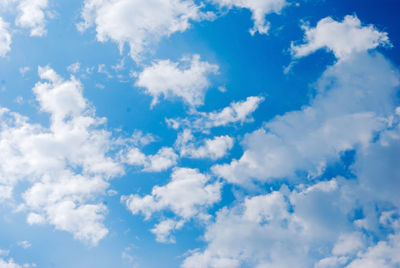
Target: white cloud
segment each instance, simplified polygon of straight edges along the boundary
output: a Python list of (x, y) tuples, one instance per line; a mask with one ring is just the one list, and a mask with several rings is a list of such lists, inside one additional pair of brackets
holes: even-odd
[(96, 26), (97, 37), (98, 41), (103, 42), (110, 40), (118, 44), (121, 51), (125, 43), (130, 46), (130, 56), (136, 61), (140, 60), (143, 54), (152, 44), (156, 43), (164, 37), (167, 37), (177, 32), (185, 32), (190, 26), (191, 21), (198, 21), (212, 18), (212, 15), (201, 12), (200, 7), (195, 4), (192, 0), (149, 0), (147, 1), (135, 0), (128, 1), (124, 0), (85, 0), (82, 14), (83, 22), (77, 25), (79, 30), (83, 31), (92, 26)]
[[(293, 218), (288, 211), (288, 204), (283, 194), (279, 192), (273, 192), (270, 194), (247, 198), (241, 203), (231, 209), (225, 208), (218, 212), (216, 222), (208, 226), (204, 237), (208, 244), (206, 248), (203, 252), (196, 251), (191, 253), (184, 261), (182, 267), (207, 267), (230, 268), (247, 266), (250, 267), (304, 267), (303, 263), (298, 258), (300, 254), (305, 256), (307, 252), (301, 247), (293, 246), (294, 240), (303, 239), (299, 241), (305, 241), (300, 228), (296, 226)], [(269, 258), (271, 263), (262, 265)]]
[(303, 25), (302, 27), (305, 31), (304, 44), (296, 46), (292, 43), (291, 48), (293, 56), (297, 58), (306, 56), (322, 48), (332, 51), (337, 59), (346, 59), (355, 53), (364, 52), (382, 45), (389, 45), (390, 43), (387, 33), (378, 31), (373, 25), (362, 26), (361, 21), (355, 16), (347, 15), (342, 22), (336, 21), (329, 17), (323, 19), (318, 22), (315, 28), (312, 28), (307, 25)]
[(170, 219), (166, 219), (155, 225), (155, 226), (151, 231), (152, 233), (156, 235), (156, 240), (161, 243), (175, 243), (175, 239), (171, 234), (172, 231), (181, 229), (182, 228), (185, 222), (183, 220), (177, 221)]
[[(247, 267), (302, 267), (343, 267), (353, 260), (360, 265), (348, 267), (376, 267), (376, 264), (383, 264), (383, 260), (387, 261), (386, 266), (381, 267), (394, 267), (400, 260), (395, 253), (399, 245), (398, 235), (389, 235), (386, 243), (387, 232), (381, 230), (379, 234), (382, 240), (375, 246), (367, 247), (367, 241), (371, 241), (377, 233), (362, 234), (349, 215), (353, 214), (354, 210), (372, 201), (364, 201), (360, 191), (361, 187), (354, 181), (339, 178), (324, 182), (319, 182), (307, 186), (298, 184), (292, 192), (285, 185), (278, 191), (246, 198), (237, 202), (231, 209), (226, 207), (217, 212), (216, 220), (207, 226), (204, 238), (207, 243), (206, 247), (202, 250), (189, 251), (188, 256), (183, 262), (182, 267), (216, 267), (220, 268)], [(368, 262), (372, 266), (366, 266)]]
[(164, 147), (159, 150), (156, 154), (152, 155), (146, 155), (139, 150), (141, 149), (134, 147), (129, 149), (129, 150), (124, 157), (124, 162), (132, 165), (143, 166), (143, 171), (148, 172), (158, 172), (163, 171), (173, 166), (177, 163), (178, 156), (172, 148)]
[(400, 202), (397, 189), (400, 187), (400, 165), (398, 165), (398, 159), (400, 159), (400, 127), (399, 123), (400, 119), (399, 115), (396, 115), (396, 125), (380, 134), (380, 138), (374, 143), (364, 150), (358, 151), (356, 157), (353, 167), (353, 171), (359, 178), (361, 186), (370, 198), (374, 198), (376, 200), (389, 201), (400, 207)]
[(318, 93), (311, 103), (298, 111), (289, 112), (266, 123), (263, 128), (247, 135), (243, 141), (244, 152), (240, 160), (233, 160), (230, 164), (216, 165), (212, 169), (216, 174), (231, 182), (242, 184), (247, 184), (253, 179), (264, 181), (278, 178), (294, 176), (297, 170), (307, 171), (312, 176), (317, 175), (322, 171), (327, 162), (337, 160), (341, 152), (352, 149), (358, 146), (367, 146), (376, 133), (386, 128), (388, 124), (387, 118), (394, 111), (393, 98), (399, 84), (399, 74), (388, 61), (379, 54), (371, 55), (363, 53), (345, 61), (340, 61), (328, 68), (319, 80), (317, 84)]
[(46, 27), (47, 19), (49, 16), (48, 5), (48, 0), (19, 0), (17, 8), (19, 13), (16, 19), (16, 25), (25, 28), (30, 28), (30, 36), (42, 36), (46, 35), (47, 31), (45, 27)]
[(224, 136), (218, 136), (211, 139), (205, 139), (198, 145), (193, 141), (194, 137), (189, 129), (186, 129), (179, 135), (176, 141), (175, 146), (180, 152), (181, 157), (198, 158), (209, 158), (215, 160), (224, 157), (233, 146), (234, 140), (230, 137), (226, 135)]
[(4, 57), (11, 49), (11, 45), (12, 41), (11, 36), (9, 29), (9, 24), (6, 22), (0, 17), (0, 57)]
[(212, 205), (220, 200), (221, 196), (221, 183), (217, 181), (211, 184), (210, 177), (200, 173), (197, 169), (183, 168), (175, 168), (171, 176), (171, 181), (164, 186), (154, 186), (151, 194), (143, 197), (137, 195), (123, 196), (121, 199), (126, 205), (129, 210), (134, 214), (142, 213), (148, 219), (155, 213), (166, 209), (171, 211), (177, 216), (181, 218), (179, 221), (165, 221), (155, 227), (152, 232), (158, 236), (157, 240), (166, 242), (173, 241), (170, 232), (174, 229), (179, 229), (183, 224), (182, 220), (185, 222), (195, 217), (203, 220), (207, 218), (205, 210)]
[(31, 247), (32, 246), (30, 242), (26, 240), (24, 240), (17, 243), (17, 244), (24, 249), (27, 249)]
[(20, 268), (24, 267), (20, 265), (16, 263), (15, 263), (13, 259), (8, 259), (10, 260), (6, 261), (0, 258), (0, 266), (3, 268)]
[(399, 256), (400, 248), (400, 237), (399, 233), (394, 235), (390, 235), (388, 241), (380, 241), (375, 245), (370, 247), (364, 252), (358, 255), (357, 259), (350, 263), (346, 268), (372, 268), (376, 267), (391, 268), (400, 267), (400, 254)]
[(0, 256), (8, 256), (10, 252), (10, 250), (6, 250), (0, 249)]
[(49, 67), (39, 67), (39, 76), (43, 81), (37, 83), (33, 90), (42, 112), (50, 113), (50, 124), (48, 128), (37, 124), (29, 123), (29, 119), (2, 107), (0, 112), (0, 187), (7, 187), (12, 190), (15, 185), (21, 181), (26, 181), (30, 187), (22, 194), (24, 203), (19, 206), (20, 211), (25, 211), (29, 213), (27, 218), (28, 224), (52, 224), (58, 229), (73, 233), (74, 237), (94, 246), (107, 234), (108, 230), (102, 223), (107, 209), (102, 203), (98, 201), (98, 197), (104, 195), (108, 186), (109, 179), (124, 173), (123, 165), (109, 156), (114, 143), (109, 132), (101, 128), (106, 119), (94, 116), (94, 110), (83, 96), (81, 83), (73, 77), (69, 80), (65, 80)]
[(219, 66), (200, 60), (200, 55), (194, 55), (190, 58), (183, 58), (178, 62), (172, 62), (169, 60), (159, 60), (154, 62), (151, 66), (147, 67), (139, 74), (138, 79), (135, 85), (141, 87), (146, 88), (145, 92), (153, 97), (152, 106), (158, 103), (160, 97), (163, 96), (165, 98), (178, 97), (183, 99), (188, 104), (192, 106), (198, 106), (203, 104), (205, 94), (210, 85), (208, 75), (214, 73), (215, 75), (218, 71)]
[(364, 237), (362, 233), (358, 232), (353, 232), (355, 233), (351, 233), (341, 234), (338, 239), (338, 240), (333, 249), (332, 252), (335, 255), (344, 255), (354, 253), (361, 249), (365, 246)]
[(26, 73), (30, 71), (30, 67), (27, 66), (19, 68), (19, 71), (22, 76), (25, 76)]
[(256, 96), (251, 96), (246, 98), (246, 100), (237, 102), (233, 102), (228, 106), (219, 111), (213, 111), (208, 113), (202, 112), (193, 112), (189, 118), (179, 119), (166, 119), (169, 126), (175, 129), (183, 127), (189, 128), (195, 130), (199, 130), (206, 131), (211, 128), (215, 127), (226, 126), (230, 124), (239, 122), (241, 124), (252, 121), (251, 114), (257, 109), (259, 105), (265, 98)]
[(214, 0), (212, 1), (222, 7), (226, 7), (230, 9), (234, 7), (241, 8), (245, 8), (250, 10), (252, 14), (252, 18), (254, 22), (254, 25), (252, 29), (250, 29), (250, 33), (253, 35), (257, 32), (261, 34), (267, 34), (270, 27), (269, 23), (266, 21), (265, 16), (268, 14), (273, 13), (280, 14), (281, 10), (288, 4), (285, 0)]
[(67, 69), (69, 72), (76, 73), (80, 70), (81, 66), (82, 65), (78, 62), (76, 62), (72, 64), (67, 67)]

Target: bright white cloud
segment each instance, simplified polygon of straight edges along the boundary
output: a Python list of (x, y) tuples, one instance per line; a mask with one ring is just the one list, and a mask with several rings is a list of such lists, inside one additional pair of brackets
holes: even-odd
[(49, 11), (47, 10), (49, 5), (48, 0), (19, 0), (17, 8), (19, 14), (16, 19), (16, 25), (25, 28), (30, 28), (30, 36), (44, 36), (47, 32), (46, 28), (47, 20), (49, 16)]
[[(134, 194), (129, 196), (123, 196), (121, 199), (126, 205), (129, 210), (134, 214), (142, 213), (148, 220), (153, 213), (162, 211), (167, 209), (171, 211), (185, 222), (194, 217), (198, 218), (202, 220), (206, 219), (205, 209), (209, 207), (220, 200), (221, 196), (221, 190), (222, 184), (217, 181), (212, 183), (209, 176), (204, 175), (195, 169), (185, 168), (175, 168), (171, 176), (171, 181), (164, 186), (154, 186), (151, 194), (143, 197)], [(163, 221), (152, 230), (157, 236), (157, 240), (165, 242), (170, 242), (174, 240), (170, 236), (170, 232), (174, 229), (178, 229), (184, 224), (180, 221)]]
[(358, 146), (367, 146), (377, 132), (386, 128), (388, 123), (386, 119), (394, 111), (393, 98), (399, 84), (399, 74), (390, 63), (379, 54), (374, 55), (362, 54), (345, 61), (340, 61), (327, 69), (317, 83), (318, 93), (309, 105), (298, 111), (289, 112), (266, 123), (262, 128), (244, 137), (243, 144), (245, 150), (241, 158), (228, 164), (213, 166), (213, 172), (231, 182), (245, 184), (254, 179), (263, 181), (278, 178), (294, 176), (296, 171), (300, 170), (309, 172), (310, 176), (317, 175), (323, 170), (327, 162), (338, 159), (341, 152), (352, 149)]
[(368, 240), (349, 216), (360, 206), (367, 206), (372, 200), (363, 200), (362, 186), (356, 182), (340, 178), (325, 182), (319, 182), (311, 186), (299, 185), (291, 192), (285, 185), (278, 191), (246, 198), (230, 208), (224, 208), (217, 212), (216, 220), (207, 227), (204, 237), (207, 243), (206, 249), (190, 251), (188, 256), (184, 261), (181, 267), (216, 267), (220, 268), (247, 267), (297, 267), (301, 268), (312, 267), (346, 267), (376, 267), (377, 263), (384, 267), (396, 268), (400, 260), (395, 253), (399, 248), (398, 228), (395, 235), (389, 235), (386, 242), (387, 232), (378, 233), (384, 240), (368, 248), (367, 244), (374, 235), (369, 234)]
[(246, 98), (246, 100), (237, 102), (233, 102), (228, 106), (219, 111), (213, 111), (208, 113), (196, 111), (192, 113), (190, 117), (182, 119), (181, 118), (175, 119), (166, 119), (169, 126), (175, 129), (182, 128), (182, 127), (189, 128), (195, 130), (208, 131), (208, 129), (215, 127), (226, 126), (230, 124), (237, 123), (243, 124), (243, 123), (252, 121), (251, 114), (257, 109), (259, 105), (265, 99), (262, 97), (255, 96), (251, 96)]
[(158, 103), (160, 97), (168, 98), (177, 97), (181, 98), (188, 104), (192, 106), (198, 106), (203, 104), (205, 94), (210, 85), (208, 74), (217, 74), (219, 66), (200, 60), (200, 55), (194, 55), (189, 58), (183, 58), (178, 62), (173, 62), (169, 60), (163, 60), (155, 61), (151, 66), (147, 67), (139, 74), (138, 79), (135, 85), (146, 89), (145, 92), (153, 97), (152, 106)]
[(139, 166), (143, 166), (143, 171), (150, 172), (158, 172), (163, 171), (173, 166), (177, 163), (178, 156), (172, 148), (164, 147), (159, 150), (156, 154), (152, 155), (146, 155), (140, 151), (140, 149), (134, 147), (129, 149), (129, 150), (126, 154), (124, 162), (133, 165)]
[(4, 57), (11, 49), (11, 45), (12, 41), (8, 23), (6, 22), (0, 17), (0, 57)]
[(155, 225), (155, 226), (151, 231), (152, 233), (156, 235), (156, 240), (161, 243), (175, 243), (175, 239), (171, 234), (174, 230), (178, 230), (183, 227), (184, 223), (185, 223), (183, 220), (177, 221), (170, 219), (166, 219)]
[(261, 34), (267, 34), (270, 27), (269, 23), (266, 20), (266, 15), (272, 13), (280, 14), (281, 10), (288, 4), (285, 0), (214, 0), (212, 1), (222, 7), (226, 7), (230, 9), (234, 7), (241, 8), (245, 8), (250, 10), (252, 14), (252, 18), (254, 22), (254, 25), (252, 29), (250, 29), (250, 33), (253, 35), (257, 32)]
[(97, 197), (104, 194), (108, 186), (108, 179), (123, 174), (124, 170), (122, 165), (108, 156), (113, 144), (110, 133), (99, 127), (105, 122), (105, 118), (99, 118), (94, 115), (94, 110), (82, 95), (82, 84), (72, 76), (70, 80), (65, 80), (49, 67), (39, 67), (39, 76), (43, 81), (37, 83), (33, 89), (41, 110), (50, 114), (50, 124), (49, 128), (36, 124), (29, 123), (29, 119), (1, 107), (0, 116), (0, 186), (12, 188), (20, 181), (27, 181), (30, 185), (22, 195), (24, 202), (19, 208), (29, 213), (27, 220), (29, 224), (52, 224), (58, 229), (73, 233), (74, 237), (90, 244), (95, 245), (109, 232), (102, 222), (106, 212), (106, 208), (102, 203), (97, 201)]
[(354, 253), (356, 253), (358, 250), (363, 248), (365, 244), (363, 234), (359, 232), (355, 232), (353, 233), (348, 233), (340, 235), (337, 242), (334, 247), (332, 251), (333, 255), (344, 255)]
[(179, 135), (175, 144), (175, 147), (179, 150), (181, 157), (198, 158), (209, 158), (215, 160), (224, 157), (233, 146), (234, 142), (233, 138), (226, 135), (224, 136), (218, 136), (211, 139), (205, 139), (198, 145), (193, 141), (194, 137), (190, 130), (186, 129)]
[(389, 45), (390, 43), (387, 33), (378, 31), (373, 25), (362, 26), (361, 21), (355, 16), (347, 15), (342, 22), (336, 21), (329, 17), (323, 19), (318, 22), (315, 28), (312, 28), (307, 25), (303, 25), (302, 27), (305, 31), (304, 44), (296, 46), (292, 43), (291, 48), (293, 56), (297, 58), (306, 56), (322, 48), (332, 51), (337, 59), (346, 59), (355, 53), (364, 52), (382, 45)]
[(357, 259), (350, 263), (346, 268), (372, 268), (376, 267), (393, 268), (400, 266), (400, 254), (399, 256), (400, 248), (400, 237), (399, 233), (394, 235), (390, 235), (388, 241), (380, 241), (375, 245), (370, 247), (364, 252), (358, 255)]
[(16, 263), (15, 263), (13, 259), (8, 259), (10, 260), (6, 261), (0, 258), (0, 267), (5, 268), (20, 268), (24, 267), (20, 265)]
[(167, 37), (177, 32), (185, 32), (190, 26), (192, 21), (198, 21), (213, 18), (212, 14), (204, 14), (200, 9), (192, 0), (149, 0), (145, 1), (137, 0), (85, 0), (82, 14), (83, 22), (77, 25), (79, 30), (83, 31), (92, 26), (95, 26), (97, 34), (98, 41), (103, 42), (110, 40), (118, 44), (121, 51), (125, 43), (130, 46), (130, 56), (136, 61), (141, 59), (142, 55), (152, 44), (156, 43), (164, 37)]
[[(310, 232), (303, 222), (302, 215), (296, 216), (289, 212), (288, 197), (280, 191), (276, 191), (269, 194), (246, 198), (242, 202), (230, 209), (225, 208), (218, 212), (216, 222), (208, 226), (204, 237), (208, 244), (205, 250), (192, 252), (184, 261), (182, 267), (209, 267), (230, 268), (247, 266), (252, 267), (312, 267), (306, 247), (300, 246), (297, 241), (302, 241), (302, 244), (307, 245), (311, 239)], [(304, 194), (305, 199), (295, 202), (307, 204), (311, 198)]]

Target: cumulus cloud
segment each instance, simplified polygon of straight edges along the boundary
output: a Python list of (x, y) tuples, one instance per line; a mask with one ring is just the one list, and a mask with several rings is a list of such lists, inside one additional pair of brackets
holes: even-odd
[[(290, 193), (285, 193), (286, 190), (272, 192), (268, 194), (249, 197), (230, 209), (226, 208), (219, 211), (215, 222), (208, 226), (204, 238), (208, 244), (203, 251), (194, 251), (184, 261), (182, 267), (241, 267), (245, 266), (252, 267), (312, 267), (312, 259), (306, 246), (312, 241), (316, 240), (328, 241), (332, 239), (328, 234), (333, 234), (326, 227), (321, 230), (322, 217), (309, 220), (308, 216), (312, 215), (311, 211), (315, 212), (315, 217), (319, 217), (316, 209), (322, 209), (315, 200), (326, 203), (333, 199), (336, 188), (323, 194), (318, 189), (308, 193), (302, 191)], [(295, 211), (290, 213), (291, 205)], [(302, 241), (300, 247), (297, 241)], [(327, 213), (334, 213), (337, 211), (330, 211)], [(313, 227), (319, 227), (316, 231)], [(325, 235), (323, 231), (328, 231)]]
[(153, 97), (152, 106), (158, 103), (160, 97), (168, 98), (175, 97), (181, 98), (186, 103), (192, 106), (198, 106), (203, 104), (205, 94), (210, 85), (208, 74), (217, 74), (219, 66), (200, 60), (200, 55), (194, 55), (191, 57), (182, 58), (179, 62), (173, 62), (169, 60), (159, 60), (154, 62), (151, 66), (147, 67), (139, 74), (137, 82), (135, 84), (136, 86), (146, 88), (145, 92)]
[(302, 26), (305, 32), (304, 43), (306, 44), (298, 45), (291, 44), (291, 50), (294, 57), (298, 58), (306, 56), (320, 49), (324, 48), (334, 53), (335, 57), (338, 59), (344, 59), (349, 57), (355, 53), (364, 52), (375, 48), (381, 45), (391, 45), (387, 33), (378, 31), (373, 25), (363, 26), (357, 16), (347, 15), (342, 22), (336, 21), (329, 17), (323, 19), (318, 22), (315, 28), (305, 25)]
[(163, 171), (173, 166), (177, 163), (178, 156), (172, 148), (164, 147), (159, 150), (156, 154), (152, 155), (146, 155), (140, 151), (140, 149), (134, 147), (130, 148), (125, 157), (125, 162), (129, 164), (139, 166), (143, 166), (143, 171), (148, 172), (158, 172)]
[(233, 146), (234, 142), (233, 138), (226, 135), (224, 136), (218, 136), (211, 139), (205, 139), (197, 146), (196, 142), (193, 141), (194, 137), (192, 133), (188, 128), (179, 135), (175, 144), (175, 147), (179, 150), (181, 157), (198, 158), (209, 158), (215, 160), (224, 157)]
[(0, 258), (0, 266), (4, 268), (20, 268), (24, 267), (20, 265), (19, 264), (15, 263), (13, 259), (8, 259), (10, 260), (6, 261)]
[(394, 268), (400, 266), (400, 257), (398, 253), (400, 252), (400, 237), (399, 233), (394, 235), (390, 235), (388, 241), (380, 241), (375, 245), (370, 247), (364, 252), (358, 255), (357, 259), (353, 261), (346, 267), (349, 268), (359, 268), (366, 267), (364, 268), (375, 267), (381, 267)]
[(194, 111), (188, 118), (166, 119), (169, 126), (175, 129), (178, 129), (183, 127), (192, 129), (193, 130), (207, 131), (214, 127), (226, 126), (230, 124), (237, 123), (242, 124), (246, 122), (250, 122), (253, 120), (251, 114), (257, 109), (260, 104), (265, 99), (262, 97), (254, 96), (250, 96), (243, 101), (233, 102), (228, 106), (219, 111), (205, 112), (200, 112)]
[(234, 7), (241, 8), (245, 8), (250, 10), (252, 14), (252, 18), (254, 22), (254, 25), (252, 29), (250, 29), (250, 33), (253, 35), (257, 32), (261, 34), (267, 34), (270, 27), (269, 23), (265, 19), (266, 15), (272, 13), (280, 14), (281, 10), (288, 4), (285, 0), (214, 0), (212, 1), (222, 7), (225, 7), (230, 9)]
[(50, 14), (48, 8), (49, 5), (48, 0), (19, 0), (17, 8), (18, 12), (18, 15), (16, 19), (16, 25), (21, 27), (30, 29), (30, 36), (44, 36), (47, 32), (46, 28), (47, 20)]
[[(394, 267), (398, 266), (399, 259), (395, 253), (399, 246), (398, 229), (393, 229), (393, 224), (390, 230), (395, 231), (393, 235), (381, 230), (374, 233), (363, 233), (362, 229), (355, 225), (351, 216), (360, 204), (365, 207), (371, 200), (364, 200), (361, 186), (358, 182), (340, 178), (307, 185), (298, 185), (291, 191), (284, 185), (280, 190), (265, 194), (245, 198), (230, 208), (226, 207), (217, 212), (216, 220), (207, 227), (204, 237), (207, 243), (206, 248), (190, 251), (188, 256), (183, 262), (182, 267), (295, 267), (303, 268), (310, 267), (374, 267), (379, 263), (384, 267)], [(376, 235), (380, 236), (382, 240), (376, 244), (370, 241)]]
[(95, 245), (109, 232), (102, 222), (107, 210), (105, 206), (97, 200), (97, 196), (105, 194), (109, 179), (124, 173), (123, 165), (110, 157), (113, 144), (110, 133), (100, 127), (104, 124), (105, 119), (96, 117), (93, 109), (82, 94), (82, 84), (72, 76), (69, 80), (65, 80), (49, 67), (39, 67), (39, 75), (42, 80), (32, 89), (39, 104), (40, 110), (50, 115), (50, 127), (45, 127), (38, 124), (30, 123), (28, 118), (3, 108), (0, 112), (0, 186), (11, 188), (11, 194), (7, 197), (12, 198), (12, 190), (16, 184), (24, 180), (30, 185), (22, 195), (24, 203), (19, 206), (20, 210), (29, 212), (27, 219), (29, 224), (52, 224), (58, 229), (73, 233), (74, 237), (89, 244)]
[(399, 73), (381, 54), (359, 54), (346, 61), (340, 61), (327, 69), (317, 83), (317, 95), (308, 105), (297, 111), (293, 111), (277, 117), (264, 124), (264, 127), (245, 136), (243, 141), (244, 153), (240, 159), (235, 159), (229, 164), (217, 165), (212, 168), (214, 173), (233, 183), (246, 184), (253, 179), (266, 181), (276, 178), (293, 177), (298, 170), (309, 172), (310, 176), (315, 176), (321, 173), (328, 162), (337, 160), (341, 152), (353, 149), (358, 146), (368, 146), (376, 133), (385, 129), (388, 125), (387, 119), (394, 111), (393, 97), (399, 85)]
[(400, 188), (400, 167), (397, 160), (400, 159), (400, 125), (398, 124), (399, 116), (394, 117), (396, 122), (394, 127), (381, 133), (380, 138), (374, 143), (364, 150), (358, 151), (356, 157), (353, 167), (353, 171), (359, 178), (364, 190), (372, 197), (376, 200), (382, 200), (389, 201), (400, 207), (400, 201), (396, 189)]
[(185, 32), (190, 26), (192, 21), (198, 21), (212, 18), (213, 14), (203, 13), (200, 6), (196, 5), (194, 1), (190, 0), (151, 0), (147, 1), (135, 0), (130, 1), (122, 0), (85, 0), (82, 15), (83, 21), (78, 24), (78, 30), (83, 31), (90, 27), (95, 26), (97, 34), (98, 41), (103, 42), (110, 40), (118, 44), (121, 51), (125, 43), (130, 46), (130, 56), (136, 61), (141, 59), (142, 55), (148, 47), (157, 42), (164, 37), (167, 37), (177, 32)]
[(6, 22), (0, 17), (0, 57), (4, 57), (11, 49), (11, 45), (12, 41), (10, 32), (9, 28), (9, 24)]
[(171, 220), (163, 221), (151, 231), (157, 235), (157, 240), (163, 242), (173, 242), (174, 240), (170, 236), (170, 232), (175, 229), (182, 227), (183, 223), (195, 217), (203, 220), (207, 218), (205, 210), (212, 205), (220, 200), (221, 196), (221, 190), (222, 184), (217, 181), (212, 183), (210, 177), (201, 173), (197, 169), (185, 168), (175, 168), (171, 176), (171, 181), (164, 186), (154, 186), (150, 195), (142, 196), (133, 194), (129, 196), (123, 196), (121, 199), (133, 214), (143, 214), (147, 220), (155, 213), (165, 210), (170, 210), (180, 219), (179, 221)]
[(156, 241), (160, 242), (161, 243), (175, 243), (175, 239), (172, 235), (171, 232), (175, 231), (173, 230), (178, 230), (183, 227), (184, 223), (185, 223), (183, 220), (177, 221), (170, 219), (166, 219), (155, 225), (155, 226), (151, 231), (152, 233), (156, 235)]

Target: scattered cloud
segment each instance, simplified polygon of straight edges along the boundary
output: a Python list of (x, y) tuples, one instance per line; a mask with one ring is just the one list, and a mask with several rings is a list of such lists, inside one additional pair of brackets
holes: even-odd
[(304, 44), (298, 45), (291, 44), (291, 50), (294, 57), (298, 58), (306, 56), (320, 49), (324, 48), (334, 53), (335, 57), (338, 59), (345, 59), (356, 53), (364, 52), (376, 48), (381, 45), (391, 45), (387, 33), (378, 31), (373, 25), (363, 26), (357, 16), (353, 15), (347, 15), (342, 22), (335, 21), (330, 17), (324, 18), (318, 22), (314, 29), (306, 24), (302, 26), (305, 32)]
[(206, 91), (210, 86), (208, 75), (218, 73), (219, 66), (212, 64), (205, 61), (201, 61), (199, 55), (194, 55), (191, 57), (182, 58), (179, 62), (173, 62), (169, 60), (159, 60), (154, 62), (151, 66), (147, 67), (139, 74), (137, 82), (135, 84), (136, 86), (146, 88), (145, 92), (153, 97), (152, 106), (156, 105), (159, 101), (160, 96), (167, 98), (178, 97), (183, 99), (186, 104), (193, 106), (198, 106), (203, 104)]
[(51, 12), (48, 10), (49, 6), (48, 0), (17, 0), (18, 4), (17, 8), (18, 12), (18, 15), (16, 19), (16, 25), (20, 27), (30, 29), (30, 36), (42, 36), (46, 35), (47, 31), (46, 29), (47, 19), (51, 17)]
[(72, 73), (76, 73), (80, 70), (81, 66), (82, 65), (78, 62), (76, 62), (72, 64), (67, 67), (67, 70)]
[(24, 240), (19, 242), (16, 244), (24, 249), (27, 249), (31, 247), (32, 246), (30, 242), (26, 240)]
[(251, 96), (243, 101), (233, 102), (228, 106), (219, 111), (213, 111), (208, 113), (204, 112), (193, 111), (191, 115), (188, 118), (166, 119), (167, 124), (174, 129), (185, 128), (189, 128), (193, 130), (202, 131), (207, 131), (214, 127), (226, 126), (230, 124), (237, 123), (243, 124), (244, 123), (253, 121), (251, 114), (257, 109), (260, 104), (264, 99), (263, 97)]
[(97, 41), (104, 42), (110, 40), (118, 44), (121, 52), (124, 45), (128, 44), (130, 48), (130, 55), (135, 61), (139, 61), (148, 48), (162, 39), (178, 32), (185, 32), (190, 26), (192, 21), (200, 21), (206, 19), (212, 19), (214, 16), (210, 13), (205, 13), (201, 11), (201, 6), (196, 5), (194, 1), (190, 0), (154, 0), (148, 1), (134, 0), (130, 1), (120, 0), (85, 0), (83, 9), (81, 14), (83, 21), (77, 25), (80, 31), (84, 31), (90, 27), (95, 26), (97, 34)]
[(393, 97), (399, 85), (399, 73), (382, 55), (359, 54), (346, 61), (340, 61), (327, 69), (317, 83), (317, 94), (310, 104), (297, 111), (289, 112), (270, 121), (265, 123), (263, 128), (246, 135), (243, 141), (244, 153), (240, 159), (235, 159), (229, 164), (217, 165), (212, 168), (213, 172), (231, 182), (241, 184), (248, 184), (252, 179), (264, 181), (279, 178), (294, 177), (296, 171), (306, 171), (311, 176), (316, 176), (321, 173), (328, 162), (337, 160), (342, 152), (353, 149), (359, 146), (367, 146), (378, 132), (384, 130), (389, 125), (387, 120), (394, 110)]
[(205, 139), (198, 145), (194, 141), (194, 137), (192, 133), (188, 128), (181, 133), (179, 135), (176, 141), (175, 146), (179, 151), (181, 157), (198, 158), (209, 158), (215, 160), (224, 157), (233, 146), (234, 142), (233, 138), (226, 135), (224, 136), (218, 136), (211, 139)]
[(124, 157), (124, 161), (130, 165), (143, 166), (143, 171), (148, 172), (158, 172), (166, 170), (173, 166), (177, 163), (178, 156), (172, 148), (166, 147), (161, 148), (156, 154), (152, 155), (146, 155), (142, 153), (140, 149), (134, 147), (130, 148)]
[(0, 57), (4, 57), (11, 49), (11, 45), (12, 41), (11, 34), (9, 28), (9, 24), (6, 22), (0, 17)]
[(260, 34), (267, 34), (271, 25), (266, 21), (266, 15), (272, 13), (280, 14), (281, 10), (289, 3), (284, 0), (213, 0), (213, 2), (217, 4), (221, 7), (225, 7), (231, 10), (233, 7), (240, 8), (245, 8), (250, 10), (252, 14), (252, 19), (254, 22), (254, 26), (250, 30), (251, 36), (258, 32)]
[(110, 133), (101, 128), (106, 119), (94, 116), (94, 110), (83, 96), (81, 83), (72, 76), (70, 80), (65, 80), (49, 67), (39, 67), (39, 76), (43, 81), (37, 83), (33, 89), (41, 111), (50, 114), (50, 124), (49, 128), (36, 124), (30, 123), (28, 118), (3, 108), (0, 112), (0, 156), (2, 160), (0, 166), (1, 178), (7, 178), (1, 181), (0, 186), (7, 190), (2, 198), (12, 198), (12, 190), (18, 182), (25, 181), (31, 184), (22, 195), (24, 202), (19, 206), (19, 210), (29, 212), (27, 219), (29, 224), (52, 224), (58, 229), (73, 233), (74, 237), (89, 244), (95, 245), (109, 232), (102, 222), (107, 210), (105, 206), (95, 199), (100, 195), (104, 195), (108, 185), (108, 179), (121, 175), (124, 171), (122, 164), (109, 157), (113, 142)]
[(143, 197), (133, 194), (129, 196), (123, 196), (121, 199), (133, 214), (137, 214), (141, 213), (148, 219), (156, 212), (165, 210), (169, 210), (182, 220), (177, 221), (173, 220), (166, 220), (155, 226), (152, 232), (157, 235), (157, 240), (163, 242), (172, 242), (174, 241), (170, 234), (172, 230), (181, 228), (183, 223), (195, 217), (203, 220), (208, 218), (204, 211), (209, 207), (220, 200), (221, 196), (221, 189), (222, 185), (219, 181), (212, 182), (210, 177), (201, 173), (197, 169), (185, 168), (175, 168), (171, 175), (171, 181), (164, 186), (154, 186), (151, 194)]

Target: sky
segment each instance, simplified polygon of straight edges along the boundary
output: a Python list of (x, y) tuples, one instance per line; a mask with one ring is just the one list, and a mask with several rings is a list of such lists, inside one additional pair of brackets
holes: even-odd
[(268, 267), (331, 268), (400, 267), (400, 51), (399, 2), (394, 0), (106, 0), (0, 0), (0, 268), (47, 267), (162, 267), (203, 268)]

